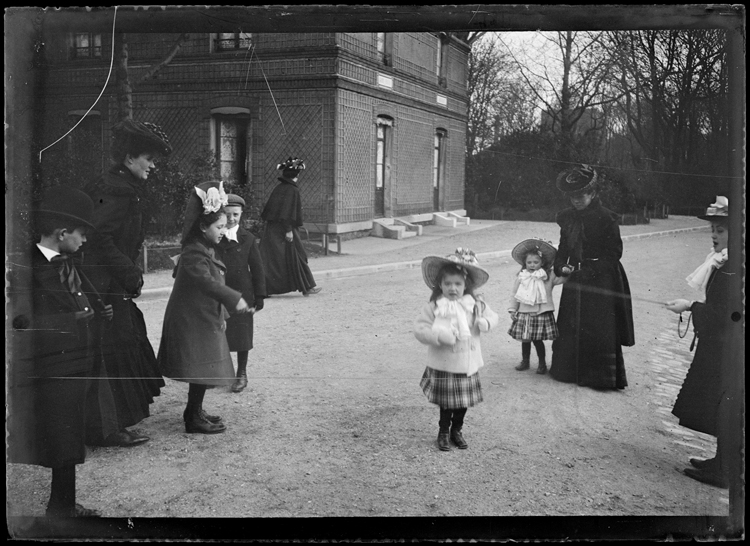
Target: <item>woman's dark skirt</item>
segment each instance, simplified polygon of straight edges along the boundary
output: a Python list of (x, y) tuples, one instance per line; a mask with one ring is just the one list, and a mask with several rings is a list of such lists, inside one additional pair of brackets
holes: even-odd
[(262, 236), (260, 246), (265, 273), (267, 295), (282, 294), (297, 291), (305, 293), (316, 286), (313, 275), (308, 265), (308, 260), (297, 229), (293, 229), (293, 242), (286, 242), (286, 232), (282, 224), (275, 222), (268, 222)]
[(422, 389), (429, 402), (436, 404), (442, 408), (453, 409), (472, 407), (483, 401), (481, 384), (478, 372), (470, 376), (437, 370), (426, 367), (420, 383)]

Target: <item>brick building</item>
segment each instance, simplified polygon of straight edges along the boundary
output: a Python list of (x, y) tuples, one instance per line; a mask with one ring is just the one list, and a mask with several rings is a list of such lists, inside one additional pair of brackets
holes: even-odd
[[(211, 151), (220, 164), (222, 178), (250, 185), (256, 198), (250, 206), (256, 214), (277, 182), (276, 164), (293, 155), (304, 159), (308, 168), (299, 179), (307, 222), (334, 233), (370, 230), (373, 219), (398, 217), (464, 209), (464, 154), (468, 104), (466, 76), (469, 47), (454, 36), (442, 33), (364, 33), (214, 34), (190, 33), (173, 59), (152, 78), (140, 81), (148, 69), (166, 57), (178, 38), (178, 34), (127, 34), (129, 79), (133, 86), (133, 118), (160, 124), (173, 142), (175, 159), (184, 162)], [(101, 91), (109, 72), (111, 35), (72, 32), (54, 37), (45, 44), (47, 68), (43, 81), (45, 141), (51, 142), (78, 121)], [(73, 151), (86, 157), (81, 172), (89, 176), (109, 164), (109, 131), (117, 116), (114, 72), (104, 95), (77, 130), (46, 157)]]

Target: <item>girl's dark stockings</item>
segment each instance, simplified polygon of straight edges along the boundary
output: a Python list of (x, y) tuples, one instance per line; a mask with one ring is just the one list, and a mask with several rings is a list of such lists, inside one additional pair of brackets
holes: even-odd
[(440, 407), (440, 411), (439, 428), (440, 432), (446, 433), (450, 431), (451, 425), (456, 430), (461, 430), (464, 420), (464, 418), (468, 408), (446, 408)]
[(51, 492), (47, 510), (52, 513), (69, 513), (75, 510), (76, 482), (75, 465), (71, 465), (52, 469)]
[(238, 364), (237, 369), (237, 376), (246, 375), (246, 371), (249, 351), (237, 351), (237, 360)]
[[(546, 351), (544, 343), (542, 340), (534, 340), (533, 343), (536, 350), (537, 355), (540, 361), (544, 360), (546, 356)], [(530, 358), (531, 348), (531, 342), (522, 342), (522, 359), (527, 362)]]

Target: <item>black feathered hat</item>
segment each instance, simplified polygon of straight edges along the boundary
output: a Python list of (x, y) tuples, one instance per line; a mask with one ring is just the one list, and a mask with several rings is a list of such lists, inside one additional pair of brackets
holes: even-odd
[(583, 164), (564, 171), (559, 174), (556, 181), (557, 188), (564, 193), (569, 194), (574, 194), (589, 193), (594, 191), (596, 187), (596, 183), (598, 179), (598, 174), (593, 168), (585, 164)]
[(143, 148), (149, 149), (166, 156), (172, 152), (172, 148), (167, 136), (158, 125), (148, 122), (141, 122), (127, 119), (117, 123), (113, 126), (112, 131), (117, 147), (125, 150)]

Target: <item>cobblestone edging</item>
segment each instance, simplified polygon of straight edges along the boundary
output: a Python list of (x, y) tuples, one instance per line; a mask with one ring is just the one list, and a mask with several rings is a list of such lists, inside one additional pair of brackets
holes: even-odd
[[(658, 335), (651, 351), (651, 356), (648, 363), (650, 368), (655, 374), (655, 382), (652, 391), (653, 403), (657, 406), (656, 411), (661, 418), (662, 423), (673, 443), (686, 448), (687, 455), (684, 466), (689, 466), (688, 458), (693, 457), (704, 459), (713, 457), (716, 449), (716, 441), (715, 437), (680, 426), (677, 418), (671, 412), (692, 361), (694, 354), (688, 350), (693, 334), (691, 330), (684, 339), (679, 338), (674, 328), (670, 327)], [(721, 502), (728, 505), (728, 492), (723, 489), (720, 498)]]

